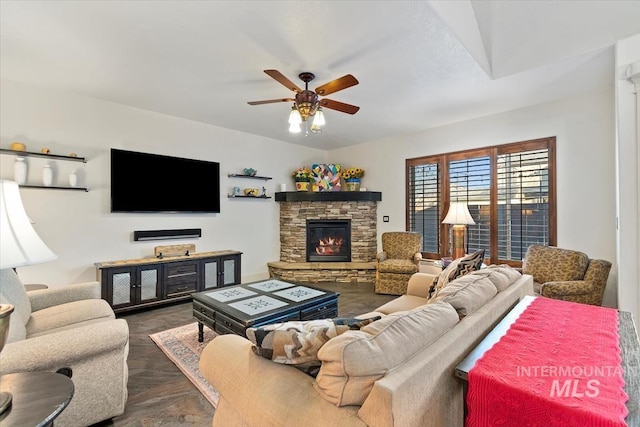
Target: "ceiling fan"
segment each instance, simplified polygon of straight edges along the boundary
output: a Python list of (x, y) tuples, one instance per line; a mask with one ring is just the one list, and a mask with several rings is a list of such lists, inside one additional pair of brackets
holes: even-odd
[(258, 105), (281, 102), (294, 102), (289, 118), (290, 132), (300, 132), (300, 124), (307, 121), (310, 117), (314, 117), (313, 123), (310, 130), (313, 132), (321, 132), (321, 126), (324, 125), (324, 116), (321, 109), (324, 107), (349, 114), (354, 114), (359, 111), (360, 107), (324, 98), (319, 100), (319, 96), (325, 96), (358, 84), (358, 80), (352, 75), (348, 74), (318, 87), (314, 91), (308, 90), (308, 85), (315, 77), (314, 73), (306, 72), (299, 73), (299, 77), (305, 84), (305, 89), (303, 90), (277, 70), (264, 70), (265, 73), (292, 91), (296, 92), (295, 98), (285, 98), (248, 102), (249, 105)]

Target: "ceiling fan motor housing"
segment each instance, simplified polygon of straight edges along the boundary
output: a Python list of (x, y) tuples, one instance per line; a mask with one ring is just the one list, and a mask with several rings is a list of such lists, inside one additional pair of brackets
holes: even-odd
[(303, 121), (307, 119), (310, 116), (314, 115), (317, 109), (318, 105), (318, 97), (316, 93), (308, 90), (305, 90), (295, 95), (296, 105), (302, 117)]

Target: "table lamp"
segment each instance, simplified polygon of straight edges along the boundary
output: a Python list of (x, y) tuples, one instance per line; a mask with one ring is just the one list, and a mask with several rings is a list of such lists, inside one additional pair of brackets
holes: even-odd
[(448, 212), (442, 223), (453, 225), (452, 230), (452, 241), (453, 239), (452, 256), (456, 259), (465, 256), (466, 252), (465, 247), (465, 239), (466, 225), (474, 225), (475, 223), (469, 212), (466, 203), (456, 202), (451, 202)]
[[(0, 179), (0, 279), (9, 274), (16, 275), (14, 268), (21, 266), (25, 266), (53, 260), (56, 256), (39, 237), (33, 228), (21, 201), (18, 183)], [(9, 319), (14, 307), (8, 304), (0, 304), (0, 352), (6, 341), (9, 330)], [(10, 393), (4, 392), (0, 394), (0, 414), (10, 407), (12, 398)]]

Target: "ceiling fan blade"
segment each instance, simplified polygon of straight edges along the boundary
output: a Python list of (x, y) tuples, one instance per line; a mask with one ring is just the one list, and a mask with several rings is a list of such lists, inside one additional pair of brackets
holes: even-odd
[(292, 98), (282, 98), (280, 99), (276, 99), (257, 101), (252, 101), (247, 103), (250, 105), (259, 105), (271, 103), (283, 102), (287, 102), (294, 101), (294, 99)]
[(264, 70), (264, 72), (277, 81), (289, 89), (297, 93), (302, 92), (303, 91), (294, 83), (277, 70)]
[(323, 96), (339, 91), (358, 84), (359, 82), (353, 75), (349, 74), (344, 76), (327, 83), (316, 88), (315, 91), (318, 95)]
[(324, 107), (353, 115), (359, 111), (360, 107), (340, 102), (328, 99), (323, 99), (318, 102), (323, 107)]

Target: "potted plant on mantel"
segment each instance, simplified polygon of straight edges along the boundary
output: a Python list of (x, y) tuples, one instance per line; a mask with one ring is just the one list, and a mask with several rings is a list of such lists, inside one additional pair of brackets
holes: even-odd
[(360, 186), (361, 179), (365, 173), (364, 169), (358, 168), (349, 168), (343, 171), (342, 176), (345, 181), (347, 191), (360, 191)]
[(296, 184), (296, 191), (309, 191), (309, 187), (310, 183), (313, 179), (313, 175), (310, 169), (306, 167), (300, 167), (293, 172), (292, 175)]

